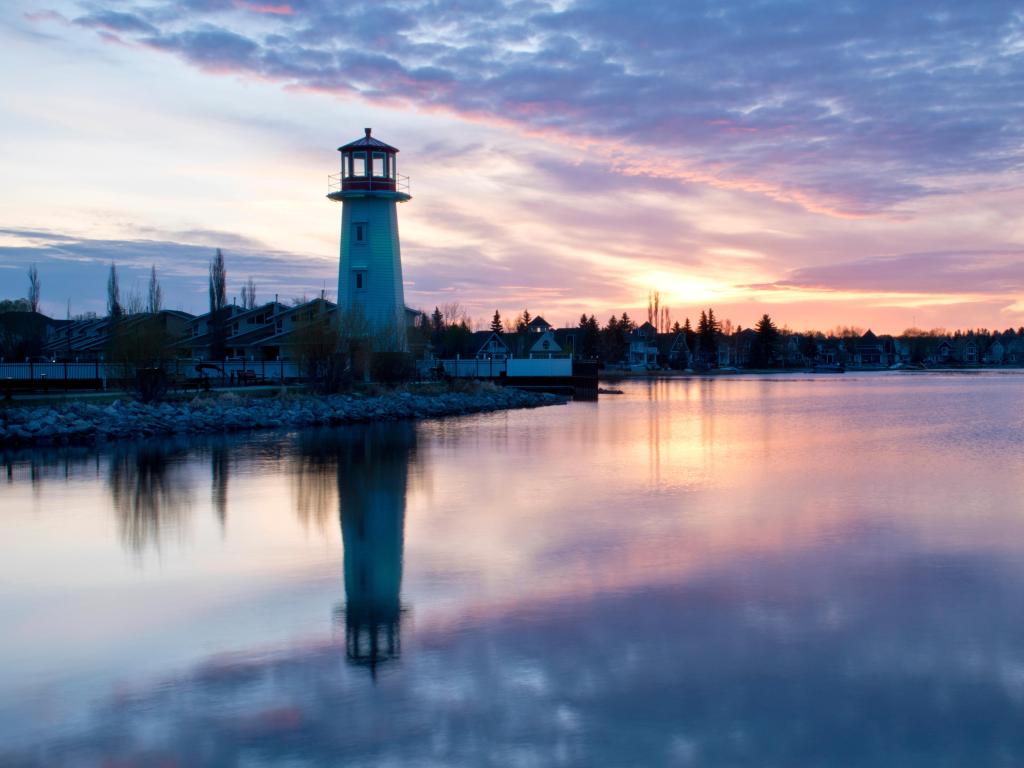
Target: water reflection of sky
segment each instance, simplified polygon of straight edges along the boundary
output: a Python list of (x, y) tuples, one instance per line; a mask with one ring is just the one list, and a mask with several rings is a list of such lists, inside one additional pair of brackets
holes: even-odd
[(100, 453), (72, 450), (9, 457), (0, 518), (0, 612), (6, 628), (0, 639), (0, 736), (13, 763), (56, 765), (118, 760), (131, 764), (304, 764), (911, 765), (1014, 764), (1024, 759), (1024, 634), (1019, 501), (1024, 480), (1024, 398), (1018, 377), (850, 377), (845, 379), (737, 380), (629, 385), (625, 396), (591, 404), (444, 421), (126, 448)]

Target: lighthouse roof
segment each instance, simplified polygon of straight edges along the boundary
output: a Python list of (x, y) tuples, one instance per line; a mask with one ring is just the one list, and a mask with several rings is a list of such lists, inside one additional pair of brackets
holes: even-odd
[(398, 153), (398, 149), (385, 143), (371, 136), (371, 128), (366, 128), (364, 136), (338, 148), (339, 151), (358, 149), (372, 149), (383, 150)]

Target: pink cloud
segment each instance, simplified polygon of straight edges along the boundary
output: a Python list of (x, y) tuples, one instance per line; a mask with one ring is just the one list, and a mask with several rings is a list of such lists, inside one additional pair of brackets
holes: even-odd
[(275, 5), (271, 4), (249, 2), (246, 0), (235, 0), (235, 6), (255, 13), (279, 16), (292, 16), (295, 12), (291, 5), (284, 3)]

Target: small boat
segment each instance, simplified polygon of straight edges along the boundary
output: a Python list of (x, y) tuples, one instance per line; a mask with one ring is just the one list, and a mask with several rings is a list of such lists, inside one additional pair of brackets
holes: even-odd
[(820, 363), (822, 364), (817, 364), (813, 367), (812, 372), (817, 373), (845, 373), (845, 365), (842, 363)]

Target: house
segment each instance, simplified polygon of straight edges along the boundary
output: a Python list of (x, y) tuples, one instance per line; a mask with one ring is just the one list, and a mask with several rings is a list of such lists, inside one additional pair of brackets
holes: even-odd
[(336, 321), (337, 304), (321, 297), (296, 306), (290, 307), (267, 318), (267, 323), (273, 325), (273, 333), (245, 347), (233, 346), (230, 337), (227, 346), (234, 351), (243, 351), (242, 357), (251, 360), (299, 360), (303, 355), (302, 348), (315, 340), (303, 336), (311, 328), (315, 337), (315, 329), (326, 326)]
[(473, 332), (470, 342), (470, 348), (472, 352), (472, 356), (479, 360), (504, 360), (510, 356), (510, 350), (500, 334), (490, 330)]
[(553, 331), (555, 339), (561, 349), (574, 359), (586, 359), (585, 351), (586, 349), (586, 338), (587, 330), (579, 327), (559, 328)]
[(541, 316), (537, 316), (530, 321), (526, 327), (526, 333), (542, 333), (553, 330), (552, 326), (544, 320)]
[(686, 334), (682, 332), (658, 334), (659, 362), (663, 361), (670, 368), (681, 370), (689, 368), (691, 364), (691, 354), (686, 339)]
[(0, 313), (0, 360), (17, 361), (43, 356), (53, 357), (45, 354), (44, 350), (64, 326), (70, 325), (69, 321), (54, 320), (39, 312), (15, 310)]
[(997, 338), (988, 345), (988, 347), (982, 355), (982, 362), (987, 365), (1001, 365), (1005, 357), (1005, 348), (999, 338)]
[(530, 359), (540, 358), (563, 357), (568, 356), (562, 350), (549, 326), (549, 329), (539, 333), (535, 332), (533, 335), (537, 336), (535, 342), (528, 348), (527, 355)]
[(109, 317), (84, 319), (79, 321), (58, 321), (64, 324), (51, 337), (44, 347), (44, 354), (51, 359), (73, 362), (90, 362), (104, 359), (110, 347), (115, 328), (122, 333), (132, 333), (133, 329), (150, 328), (147, 324), (155, 320), (172, 349), (180, 352), (179, 341), (188, 337), (194, 316), (179, 310), (162, 310), (156, 313), (142, 313), (122, 316), (116, 321)]
[(657, 344), (657, 331), (650, 322), (646, 322), (631, 331), (628, 338), (628, 362), (631, 368), (650, 368), (657, 367), (659, 351)]
[(877, 368), (888, 367), (888, 357), (884, 343), (870, 330), (870, 329), (853, 343), (852, 366), (863, 368)]

